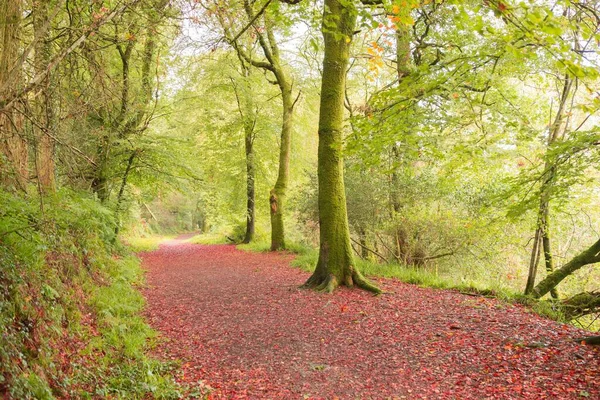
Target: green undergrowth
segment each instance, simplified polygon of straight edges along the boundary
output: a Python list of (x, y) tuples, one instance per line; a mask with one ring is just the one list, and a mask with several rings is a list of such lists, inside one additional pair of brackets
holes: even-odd
[(171, 377), (172, 365), (159, 362), (146, 355), (156, 336), (140, 315), (145, 301), (137, 289), (144, 283), (139, 262), (126, 248), (115, 244), (113, 214), (94, 199), (76, 192), (62, 191), (40, 202), (40, 198), (0, 191), (0, 329), (0, 397), (9, 399), (100, 398), (140, 399), (145, 398), (180, 398), (185, 389), (178, 386)]
[[(270, 243), (266, 241), (257, 241), (246, 244), (238, 244), (236, 247), (241, 250), (245, 251), (254, 252), (270, 252)], [(311, 250), (305, 246), (301, 244), (295, 243), (288, 243), (286, 246), (286, 251), (300, 255), (306, 253)]]
[(168, 236), (159, 235), (155, 236), (140, 237), (134, 236), (124, 238), (124, 243), (134, 252), (147, 252), (157, 250), (162, 242), (169, 240), (174, 238), (174, 236)]
[(206, 233), (202, 234), (196, 235), (186, 241), (190, 242), (188, 243), (199, 244), (209, 245), (220, 244), (231, 244), (231, 241), (228, 240), (226, 235), (218, 233)]

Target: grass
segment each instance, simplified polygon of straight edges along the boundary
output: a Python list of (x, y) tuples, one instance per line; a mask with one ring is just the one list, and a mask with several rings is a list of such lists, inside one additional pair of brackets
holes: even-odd
[(129, 248), (134, 252), (144, 252), (157, 250), (160, 244), (163, 242), (174, 238), (174, 236), (152, 236), (148, 237), (128, 237), (123, 240)]
[(188, 243), (199, 244), (209, 245), (222, 244), (230, 244), (226, 236), (226, 235), (218, 233), (206, 233), (202, 234), (196, 235), (186, 241), (190, 242)]
[(126, 398), (146, 398), (149, 394), (152, 398), (169, 399), (181, 398), (183, 389), (175, 383), (170, 375), (170, 371), (174, 366), (152, 359), (146, 355), (157, 334), (146, 323), (141, 315), (145, 303), (143, 297), (136, 288), (143, 284), (143, 275), (139, 260), (133, 255), (111, 261), (107, 270), (111, 281), (109, 285), (96, 287), (93, 291), (89, 302), (96, 312), (100, 335), (93, 337), (86, 350), (89, 354), (104, 354), (97, 366), (98, 370), (93, 375), (104, 377), (104, 385), (98, 386), (95, 396)]

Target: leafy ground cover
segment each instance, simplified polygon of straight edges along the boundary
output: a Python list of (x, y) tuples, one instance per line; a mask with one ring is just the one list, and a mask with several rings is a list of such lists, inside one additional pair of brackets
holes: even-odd
[(142, 254), (143, 265), (148, 271), (148, 287), (144, 292), (148, 302), (146, 313), (151, 325), (164, 336), (156, 351), (164, 360), (179, 359), (182, 363), (178, 381), (199, 386), (199, 394), (209, 384), (212, 398), (472, 398), (599, 398), (600, 354), (597, 349), (572, 340), (588, 333), (574, 327), (542, 318), (523, 307), (481, 297), (470, 296), (451, 291), (423, 288), (380, 277), (377, 282), (388, 294), (376, 297), (362, 291), (342, 289), (333, 296), (300, 289), (298, 285), (309, 276), (306, 272), (288, 267), (293, 255), (243, 252), (227, 245), (198, 245), (175, 240), (164, 243), (159, 250)]

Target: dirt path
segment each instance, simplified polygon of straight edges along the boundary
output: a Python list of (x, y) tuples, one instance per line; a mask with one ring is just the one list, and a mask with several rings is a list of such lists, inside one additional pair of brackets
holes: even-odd
[(572, 327), (543, 319), (519, 307), (448, 291), (427, 289), (383, 279), (378, 283), (393, 294), (375, 297), (363, 291), (342, 289), (331, 295), (297, 289), (309, 275), (289, 266), (290, 255), (245, 253), (230, 246), (193, 245), (174, 240), (162, 245), (159, 250), (142, 255), (144, 266), (148, 271), (147, 316), (150, 322), (165, 338), (156, 350), (165, 358), (183, 360), (181, 380), (187, 382), (202, 380), (215, 389), (211, 398), (296, 399), (382, 399), (551, 398), (555, 399), (580, 398), (600, 399), (600, 350), (567, 341), (584, 333)]

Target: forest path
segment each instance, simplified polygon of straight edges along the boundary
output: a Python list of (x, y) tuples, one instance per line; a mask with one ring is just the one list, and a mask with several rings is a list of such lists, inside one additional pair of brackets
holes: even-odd
[(296, 399), (339, 399), (532, 398), (600, 398), (600, 351), (567, 340), (586, 334), (573, 327), (544, 319), (520, 307), (484, 298), (473, 297), (450, 291), (422, 288), (392, 280), (377, 280), (378, 284), (391, 293), (375, 297), (365, 291), (340, 288), (333, 296), (297, 288), (309, 275), (288, 265), (293, 256), (282, 254), (247, 253), (227, 245), (195, 245), (172, 239), (155, 251), (141, 254), (148, 279), (146, 316), (163, 337), (156, 351), (162, 358), (183, 360), (179, 380), (192, 383), (201, 380), (215, 389), (211, 398)]

